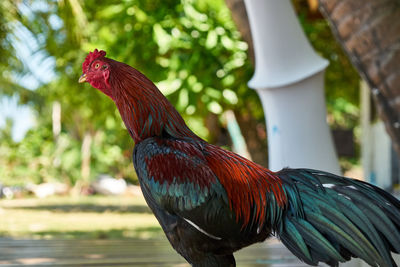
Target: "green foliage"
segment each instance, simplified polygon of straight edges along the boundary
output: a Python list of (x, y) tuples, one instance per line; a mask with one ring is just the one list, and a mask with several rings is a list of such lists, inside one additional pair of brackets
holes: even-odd
[(294, 3), (298, 13), (300, 21), (307, 36), (315, 50), (324, 58), (328, 60), (330, 64), (326, 70), (325, 77), (325, 88), (327, 103), (327, 109), (329, 116), (329, 122), (333, 128), (353, 128), (358, 124), (359, 118), (359, 76), (341, 47), (336, 41), (326, 20), (318, 13), (313, 13), (309, 10), (307, 5), (301, 0), (295, 0)]
[[(81, 166), (81, 145), (79, 141), (66, 132), (61, 133), (56, 142), (54, 140), (50, 125), (31, 130), (27, 134), (23, 141), (19, 143), (15, 143), (11, 137), (11, 122), (6, 127), (0, 131), (0, 182), (16, 185), (22, 185), (31, 182), (38, 183), (60, 181), (72, 185), (79, 179)], [(136, 178), (135, 174), (132, 169), (130, 160), (131, 150), (124, 151), (117, 144), (115, 133), (106, 130), (105, 132), (99, 130), (94, 137), (92, 148), (92, 160), (91, 164), (94, 171), (94, 175), (101, 173), (112, 173), (118, 177), (123, 177), (135, 182)]]
[(12, 95), (15, 93), (19, 94), (21, 101), (25, 100), (28, 98), (34, 98), (31, 92), (22, 86), (18, 85), (15, 81), (16, 73), (20, 78), (28, 72), (26, 66), (20, 61), (16, 55), (16, 50), (13, 44), (13, 41), (18, 39), (16, 30), (20, 23), (22, 16), (19, 11), (15, 2), (11, 0), (5, 0), (0, 2), (0, 74), (0, 95)]
[[(247, 57), (247, 44), (242, 41), (223, 0), (164, 0), (144, 1), (140, 0), (80, 1), (65, 0), (55, 1), (29, 0), (17, 2), (5, 0), (0, 5), (0, 41), (0, 94), (18, 94), (22, 103), (29, 103), (36, 112), (37, 126), (28, 133), (21, 143), (13, 143), (8, 127), (0, 133), (0, 176), (3, 182), (21, 184), (30, 181), (38, 182), (60, 180), (73, 185), (81, 176), (81, 147), (84, 136), (88, 134), (92, 137), (91, 152), (91, 179), (103, 172), (135, 181), (135, 174), (130, 160), (133, 144), (112, 101), (89, 85), (80, 85), (77, 81), (81, 73), (81, 65), (87, 53), (95, 48), (106, 50), (109, 57), (133, 66), (141, 71), (154, 81), (184, 117), (191, 128), (202, 137), (207, 139), (210, 133), (203, 120), (210, 113), (220, 114), (229, 108), (250, 115), (263, 123), (263, 112), (258, 98), (254, 90), (249, 90), (246, 85), (252, 74), (253, 69)], [(331, 35), (328, 25), (322, 19), (310, 20), (305, 9), (300, 9), (299, 14), (304, 28), (315, 48), (326, 58), (330, 59), (331, 64), (327, 71), (327, 87), (328, 111), (333, 115), (333, 125), (352, 127), (356, 124), (358, 97), (355, 90), (357, 86), (357, 76)], [(14, 25), (34, 36), (30, 45), (37, 48), (31, 53), (42, 53), (45, 57), (54, 59), (56, 76), (50, 83), (40, 85), (37, 90), (31, 91), (15, 84), (14, 76), (23, 77), (27, 72), (26, 66), (17, 59), (11, 40), (19, 36)], [(54, 101), (60, 102), (62, 109), (62, 130), (58, 138), (53, 137), (51, 126), (52, 105)]]
[(21, 185), (30, 182), (38, 183), (47, 181), (52, 181), (64, 178), (67, 183), (68, 181), (65, 177), (59, 176), (59, 174), (53, 166), (53, 164), (56, 159), (55, 148), (55, 144), (52, 139), (51, 128), (46, 127), (42, 127), (28, 132), (24, 140), (20, 143), (14, 143), (11, 138), (11, 123), (9, 123), (7, 127), (0, 132), (1, 147), (0, 150), (0, 181), (8, 184)]
[[(80, 145), (85, 134), (89, 132), (93, 139), (91, 150), (91, 158), (92, 178), (101, 173), (109, 173), (134, 180), (135, 174), (130, 162), (132, 143), (111, 100), (88, 85), (79, 85), (77, 80), (81, 73), (81, 65), (87, 53), (95, 48), (105, 49), (110, 57), (136, 67), (154, 81), (184, 116), (190, 126), (202, 137), (207, 138), (208, 132), (202, 121), (209, 111), (218, 114), (234, 105), (242, 105), (249, 95), (259, 104), (254, 92), (247, 90), (246, 83), (251, 74), (251, 68), (247, 60), (247, 44), (242, 41), (230, 17), (230, 12), (222, 0), (195, 1), (144, 1), (134, 0), (101, 2), (90, 0), (83, 2), (73, 1), (47, 2), (45, 8), (32, 8), (25, 24), (35, 36), (42, 36), (39, 42), (44, 52), (55, 59), (56, 79), (50, 83), (39, 87), (34, 94), (44, 101), (37, 101), (32, 104), (38, 112), (38, 128), (29, 133), (21, 144), (15, 144), (20, 149), (29, 143), (29, 152), (22, 157), (17, 157), (19, 166), (38, 166), (33, 168), (25, 167), (24, 171), (39, 181), (47, 180), (53, 177), (73, 184), (80, 178), (81, 150)], [(51, 133), (51, 106), (53, 101), (60, 101), (62, 109), (62, 133), (55, 143)], [(18, 174), (10, 169), (5, 177), (12, 177)], [(41, 0), (31, 1), (37, 4)]]

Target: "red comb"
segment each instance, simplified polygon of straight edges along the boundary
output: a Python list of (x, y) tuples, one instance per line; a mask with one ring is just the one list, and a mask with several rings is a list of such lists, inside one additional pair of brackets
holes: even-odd
[(107, 54), (106, 53), (104, 50), (100, 50), (96, 49), (94, 51), (89, 53), (85, 59), (85, 60), (82, 65), (82, 69), (83, 73), (86, 73), (89, 67), (90, 63), (94, 60), (98, 58), (103, 57)]

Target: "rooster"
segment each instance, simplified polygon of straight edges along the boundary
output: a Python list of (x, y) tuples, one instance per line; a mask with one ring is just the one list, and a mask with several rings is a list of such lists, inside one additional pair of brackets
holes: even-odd
[(261, 242), (274, 235), (298, 258), (309, 265), (316, 265), (320, 262), (335, 266), (354, 257), (360, 258), (372, 266), (396, 266), (390, 252), (400, 253), (400, 202), (386, 191), (367, 183), (312, 169), (294, 169), (286, 168), (275, 173), (236, 154), (206, 142), (191, 131), (177, 111), (150, 80), (137, 70), (123, 63), (105, 57), (106, 52), (95, 50), (88, 55), (82, 65), (83, 73), (78, 82), (86, 82), (104, 93), (114, 101), (130, 135), (134, 141), (133, 162), (145, 199), (161, 226), (173, 248), (193, 266), (236, 266), (233, 252), (257, 242)]

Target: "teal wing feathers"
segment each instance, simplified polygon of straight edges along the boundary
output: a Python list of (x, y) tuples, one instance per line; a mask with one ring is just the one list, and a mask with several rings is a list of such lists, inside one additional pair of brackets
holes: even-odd
[(185, 141), (150, 138), (138, 144), (136, 150), (139, 155), (135, 155), (135, 168), (143, 184), (149, 188), (149, 191), (154, 199), (161, 207), (175, 212), (192, 210), (201, 206), (212, 198), (218, 198), (224, 203), (228, 203), (225, 191), (214, 174), (207, 165), (200, 145), (197, 143), (192, 143)]

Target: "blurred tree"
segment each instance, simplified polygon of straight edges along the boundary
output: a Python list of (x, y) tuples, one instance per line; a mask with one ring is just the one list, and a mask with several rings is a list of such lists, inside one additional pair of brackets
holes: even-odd
[(29, 72), (26, 67), (17, 56), (17, 55), (14, 43), (18, 38), (17, 29), (24, 23), (25, 17), (19, 12), (18, 5), (18, 1), (8, 0), (0, 1), (0, 74), (0, 95), (6, 95), (10, 96), (16, 94), (18, 94), (22, 103), (26, 103), (29, 100), (35, 100), (35, 94), (31, 91), (18, 84), (17, 81), (19, 79)]
[[(19, 95), (33, 106), (37, 114), (37, 127), (29, 132), (21, 143), (17, 144), (0, 141), (3, 145), (0, 152), (7, 156), (0, 159), (1, 177), (13, 177), (14, 181), (25, 181), (32, 176), (34, 181), (63, 180), (73, 185), (85, 175), (88, 180), (101, 173), (108, 173), (135, 181), (135, 174), (130, 162), (132, 143), (113, 103), (88, 85), (78, 85), (77, 80), (81, 73), (81, 65), (87, 53), (95, 48), (106, 50), (109, 56), (137, 68), (153, 80), (180, 112), (193, 130), (202, 137), (215, 142), (221, 141), (213, 133), (225, 133), (214, 127), (223, 127), (222, 113), (229, 108), (234, 111), (247, 141), (256, 140), (250, 150), (253, 159), (266, 165), (266, 136), (262, 109), (257, 94), (246, 85), (252, 73), (252, 65), (247, 55), (249, 47), (242, 39), (223, 0), (194, 1), (190, 0), (157, 0), (151, 1), (129, 0), (118, 1), (72, 0), (49, 1), (39, 0), (22, 0), (17, 2), (5, 0), (1, 4), (12, 5), (18, 15), (6, 21), (13, 21), (31, 33), (37, 44), (36, 53), (42, 53), (54, 61), (56, 76), (48, 83), (41, 83), (39, 88), (24, 96), (23, 89)], [(331, 72), (330, 88), (341, 89), (345, 103), (357, 103), (349, 99), (350, 85), (338, 81), (347, 75), (351, 81), (356, 80), (351, 72), (341, 69), (342, 55), (328, 49), (336, 44), (329, 35), (324, 39), (329, 29), (323, 20), (309, 20), (307, 11), (300, 9), (302, 21), (307, 33), (326, 53), (336, 67)], [(58, 101), (61, 106), (61, 131), (55, 143), (51, 129), (53, 101)], [(27, 68), (16, 58), (11, 41), (8, 46), (0, 47), (16, 60), (15, 65), (4, 63), (4, 70), (14, 73), (25, 73)], [(7, 26), (1, 34), (15, 34), (14, 29)], [(343, 123), (349, 122), (345, 109), (340, 115), (346, 117)], [(1, 12), (8, 16), (6, 9), (2, 7)], [(6, 78), (8, 82), (13, 80), (11, 76)], [(92, 167), (89, 175), (86, 167)], [(0, 93), (7, 93), (2, 87)], [(11, 25), (1, 21), (1, 25)]]
[[(84, 5), (76, 7), (77, 3), (69, 1), (58, 7), (58, 14), (66, 26), (54, 31), (54, 38), (48, 38), (47, 51), (57, 58), (57, 68), (64, 73), (70, 68), (72, 75), (62, 81), (63, 85), (54, 95), (54, 99), (66, 99), (60, 102), (76, 103), (62, 108), (71, 117), (79, 120), (71, 125), (83, 127), (89, 122), (93, 135), (110, 114), (104, 111), (115, 110), (111, 102), (91, 88), (82, 94), (82, 88), (75, 84), (84, 55), (80, 55), (81, 51), (88, 51), (97, 47), (107, 50), (110, 56), (138, 68), (153, 80), (183, 115), (192, 129), (204, 138), (213, 137), (210, 133), (218, 132), (204, 127), (204, 120), (210, 112), (221, 116), (223, 110), (251, 106), (256, 110), (259, 103), (255, 93), (247, 90), (246, 83), (251, 72), (251, 67), (247, 62), (247, 45), (242, 41), (230, 18), (229, 10), (224, 6), (222, 1), (127, 1), (110, 5), (100, 5), (95, 1), (86, 1)], [(130, 147), (128, 134), (119, 134), (124, 142), (118, 143), (122, 147)], [(86, 106), (88, 115), (83, 117), (82, 109), (76, 106)], [(87, 129), (81, 129), (77, 135), (81, 139)], [(65, 33), (66, 29), (70, 31), (65, 38), (56, 37)], [(256, 112), (257, 117), (262, 121), (262, 113)], [(104, 114), (94, 119), (91, 114)], [(66, 93), (64, 84), (70, 84)], [(78, 51), (74, 51), (73, 47), (80, 47)], [(67, 60), (65, 55), (71, 55)]]
[(244, 41), (247, 42), (248, 46), (248, 51), (250, 58), (254, 65), (255, 60), (253, 44), (251, 32), (245, 4), (243, 0), (225, 0), (226, 3), (232, 14), (232, 18), (236, 25)]
[[(152, 79), (174, 104), (183, 115), (192, 129), (204, 138), (208, 138), (213, 129), (207, 129), (203, 120), (211, 114), (221, 115), (225, 109), (236, 108), (246, 110), (249, 105), (253, 111), (250, 117), (256, 116), (262, 121), (258, 98), (253, 91), (247, 90), (246, 83), (251, 73), (251, 65), (247, 63), (247, 45), (240, 40), (240, 36), (230, 18), (230, 13), (222, 1), (135, 1), (123, 1), (105, 2), (69, 0), (53, 2), (31, 0), (28, 6), (40, 6), (29, 10), (29, 15), (25, 19), (27, 25), (34, 25), (28, 29), (38, 38), (40, 48), (55, 59), (56, 78), (51, 82), (41, 86), (34, 92), (44, 100), (33, 104), (39, 115), (39, 126), (51, 125), (51, 113), (53, 101), (59, 101), (62, 108), (62, 132), (82, 144), (84, 140), (93, 140), (91, 145), (86, 142), (79, 155), (79, 148), (74, 149), (77, 160), (85, 162), (93, 167), (92, 177), (102, 171), (116, 173), (115, 159), (98, 151), (97, 144), (105, 147), (109, 144), (114, 146), (113, 156), (119, 151), (124, 163), (129, 164), (130, 152), (115, 147), (132, 148), (131, 141), (125, 130), (112, 102), (91, 88), (78, 85), (77, 80), (81, 72), (81, 65), (87, 52), (97, 47), (106, 50), (111, 57), (136, 67)], [(70, 182), (73, 183), (82, 175), (72, 172)], [(87, 167), (81, 165), (81, 173), (87, 175)], [(64, 166), (60, 162), (55, 168), (62, 172)], [(86, 147), (91, 147), (92, 155), (87, 153)], [(53, 152), (63, 150), (54, 146)], [(124, 177), (133, 175), (119, 173)], [(28, 5), (28, 1), (20, 4)], [(88, 163), (88, 157), (93, 160)], [(131, 167), (130, 172), (135, 173)], [(73, 164), (67, 167), (77, 166)]]

